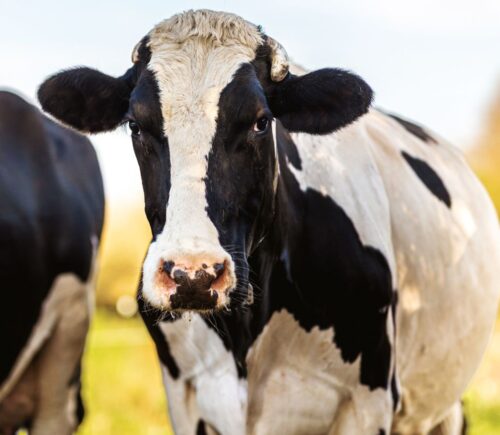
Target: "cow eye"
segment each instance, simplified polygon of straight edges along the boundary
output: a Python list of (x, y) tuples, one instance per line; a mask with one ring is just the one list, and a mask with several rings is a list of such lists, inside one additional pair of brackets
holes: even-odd
[(137, 122), (130, 120), (128, 123), (129, 128), (133, 136), (134, 135), (139, 135), (140, 133), (140, 128)]
[(268, 118), (266, 117), (260, 117), (255, 123), (253, 127), (253, 131), (258, 133), (262, 133), (266, 132), (268, 128), (270, 123)]

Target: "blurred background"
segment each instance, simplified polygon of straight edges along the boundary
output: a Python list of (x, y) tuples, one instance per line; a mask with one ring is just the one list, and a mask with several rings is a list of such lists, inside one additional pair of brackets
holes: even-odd
[[(91, 66), (111, 75), (120, 75), (129, 67), (132, 47), (159, 21), (181, 11), (192, 8), (206, 8), (234, 12), (263, 27), (265, 31), (281, 42), (294, 60), (309, 69), (332, 66), (353, 70), (362, 76), (376, 91), (376, 105), (423, 124), (450, 140), (463, 150), (500, 208), (500, 0), (423, 0), (410, 2), (398, 0), (276, 1), (253, 0), (245, 2), (164, 0), (59, 2), (54, 0), (13, 2), (0, 0), (0, 87), (14, 90), (36, 105), (36, 88), (49, 75), (61, 69), (79, 65)], [(143, 199), (138, 169), (127, 132), (120, 128), (117, 132), (92, 137), (104, 174), (107, 202), (105, 231), (101, 250), (100, 273), (96, 294), (97, 308), (88, 341), (84, 364), (84, 397), (87, 413), (79, 434), (164, 434), (168, 425), (159, 369), (152, 343), (136, 312), (134, 297), (142, 260), (150, 237), (149, 227), (143, 215)], [(500, 327), (499, 323), (484, 361), (465, 398), (471, 434), (500, 434)]]

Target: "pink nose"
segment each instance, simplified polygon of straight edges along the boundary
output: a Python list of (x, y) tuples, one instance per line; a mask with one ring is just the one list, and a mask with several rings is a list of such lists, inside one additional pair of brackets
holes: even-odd
[(227, 260), (217, 260), (204, 258), (203, 260), (197, 261), (190, 259), (183, 258), (175, 260), (164, 260), (159, 268), (157, 280), (167, 293), (172, 310), (209, 310), (225, 304), (228, 292), (233, 285), (230, 270), (230, 266)]

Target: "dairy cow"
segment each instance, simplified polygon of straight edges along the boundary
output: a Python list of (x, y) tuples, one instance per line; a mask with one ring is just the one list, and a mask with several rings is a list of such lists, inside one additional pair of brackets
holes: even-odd
[(498, 274), (500, 239), (497, 218), (490, 200), (458, 150), (422, 127), (371, 108), (372, 90), (360, 77), (339, 69), (326, 69), (300, 74), (291, 71), (284, 48), (260, 28), (232, 14), (204, 10), (184, 12), (158, 24), (133, 48), (132, 67), (118, 79), (89, 68), (77, 68), (54, 75), (42, 84), (38, 96), (44, 109), (62, 121), (84, 132), (102, 132), (128, 122), (144, 186), (145, 210), (154, 235), (144, 262), (138, 297), (142, 316), (157, 347), (174, 428), (178, 434), (424, 434), (431, 433), (459, 434), (464, 429), (460, 399), (483, 354), (495, 319), (500, 285)]
[(94, 261), (102, 226), (104, 205), (103, 186), (95, 152), (89, 140), (81, 135), (51, 121), (37, 109), (12, 93), (0, 91), (0, 285), (2, 302), (0, 308), (0, 435), (12, 435), (21, 427), (28, 428), (31, 435), (71, 434), (83, 417), (83, 407), (80, 395), (80, 363), (89, 322), (91, 308)]

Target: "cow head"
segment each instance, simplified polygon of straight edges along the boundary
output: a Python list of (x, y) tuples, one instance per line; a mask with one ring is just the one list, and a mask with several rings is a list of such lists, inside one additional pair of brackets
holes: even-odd
[(245, 301), (248, 284), (248, 256), (271, 224), (278, 176), (273, 120), (278, 119), (288, 130), (324, 134), (346, 125), (367, 111), (372, 97), (370, 88), (356, 75), (337, 69), (324, 69), (301, 76), (289, 74), (286, 52), (276, 41), (262, 33), (260, 28), (232, 14), (200, 10), (177, 15), (159, 24), (135, 46), (132, 56), (133, 66), (121, 77), (115, 78), (88, 68), (78, 68), (58, 73), (45, 81), (39, 89), (39, 99), (43, 108), (61, 121), (81, 131), (93, 133), (114, 129), (122, 123), (128, 123), (136, 156), (140, 167), (147, 214), (153, 236), (143, 267), (142, 290), (144, 298), (151, 304), (164, 310), (212, 310)]

